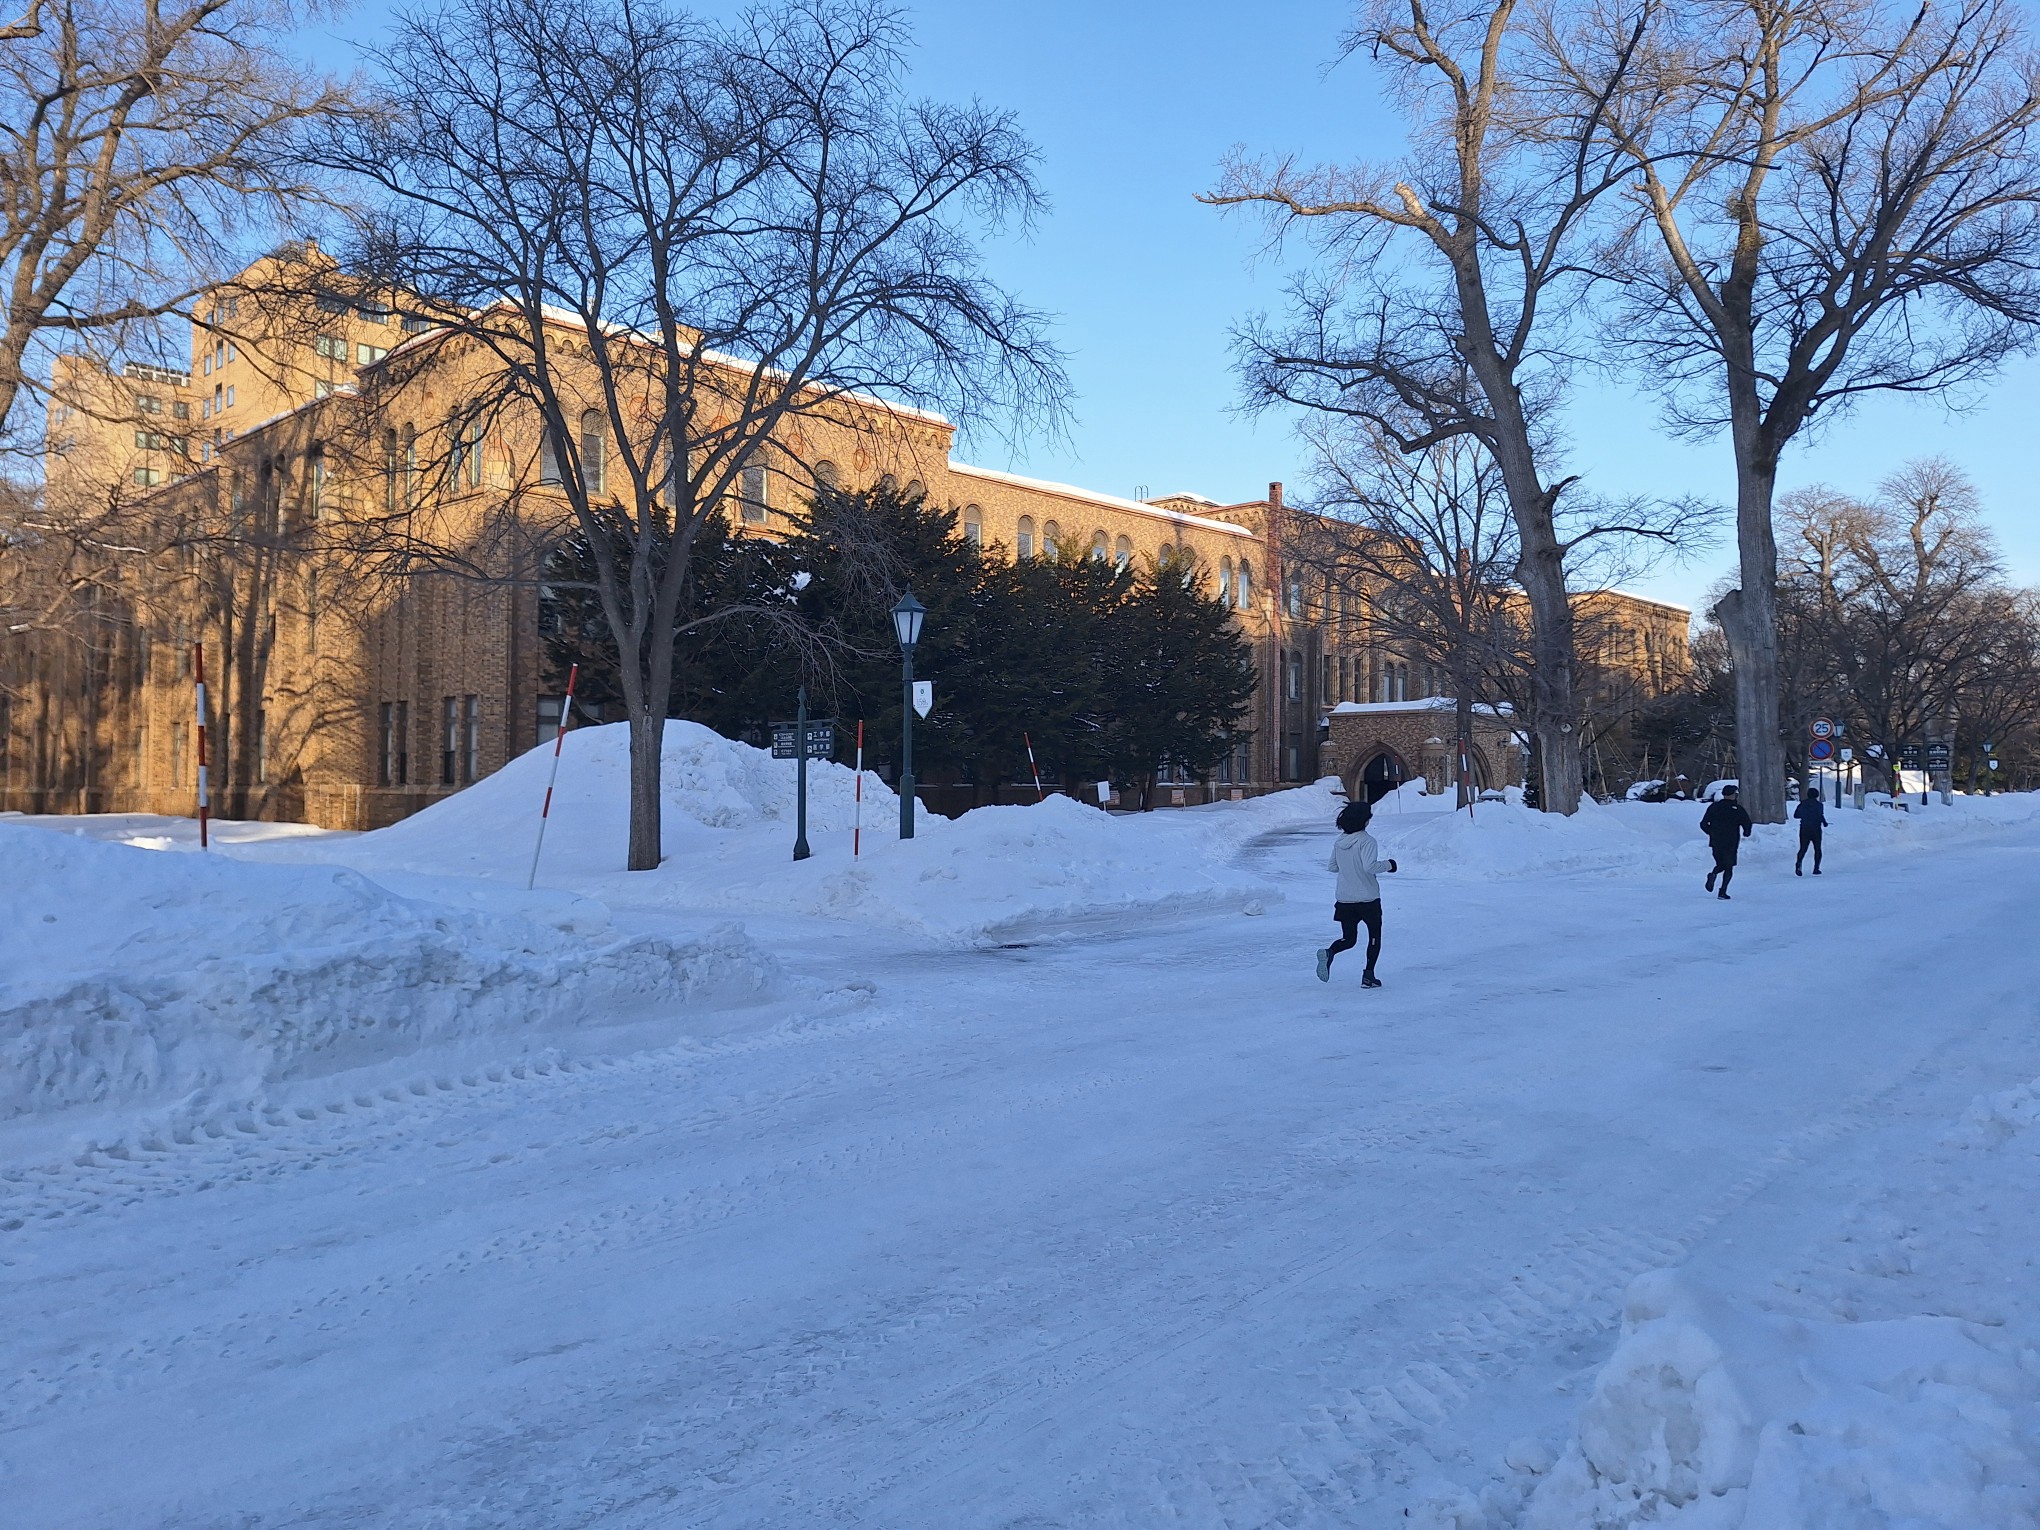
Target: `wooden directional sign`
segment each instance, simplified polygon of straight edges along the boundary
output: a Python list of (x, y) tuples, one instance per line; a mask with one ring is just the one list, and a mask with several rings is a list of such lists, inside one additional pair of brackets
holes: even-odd
[[(810, 759), (826, 758), (833, 754), (835, 744), (834, 719), (812, 720), (808, 723), (806, 757)], [(777, 759), (795, 759), (801, 757), (796, 745), (797, 725), (793, 722), (774, 722), (772, 726), (772, 756)]]
[(1921, 748), (1916, 745), (1902, 745), (1899, 750), (1899, 767), (1904, 770), (1919, 770), (1921, 766)]
[(1944, 742), (1936, 742), (1928, 745), (1925, 752), (1926, 768), (1930, 771), (1939, 772), (1949, 770), (1952, 753), (1950, 745)]

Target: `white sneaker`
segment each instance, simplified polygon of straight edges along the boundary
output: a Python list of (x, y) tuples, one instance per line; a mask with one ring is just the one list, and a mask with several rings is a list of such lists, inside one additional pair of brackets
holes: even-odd
[(1332, 955), (1329, 948), (1321, 948), (1316, 954), (1316, 965), (1317, 975), (1320, 981), (1328, 982), (1332, 963)]

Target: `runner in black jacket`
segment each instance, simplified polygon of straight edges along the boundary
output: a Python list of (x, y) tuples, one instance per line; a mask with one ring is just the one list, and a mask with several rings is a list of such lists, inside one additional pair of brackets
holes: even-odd
[(1699, 826), (1710, 842), (1714, 858), (1714, 868), (1706, 877), (1705, 886), (1714, 891), (1719, 877), (1718, 899), (1729, 899), (1728, 889), (1737, 861), (1740, 838), (1750, 837), (1753, 832), (1752, 820), (1740, 805), (1738, 787), (1731, 785), (1723, 788), (1718, 800), (1708, 806)]
[(1823, 829), (1826, 823), (1824, 802), (1818, 792), (1812, 789), (1810, 783), (1802, 789), (1801, 799), (1793, 815), (1799, 825), (1798, 851), (1795, 860), (1795, 875), (1803, 875), (1802, 866), (1809, 848), (1813, 855), (1813, 875), (1821, 875)]

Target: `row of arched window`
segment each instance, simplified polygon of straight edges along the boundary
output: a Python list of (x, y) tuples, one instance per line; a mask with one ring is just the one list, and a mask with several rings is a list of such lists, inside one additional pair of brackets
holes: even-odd
[(1220, 559), (1219, 599), (1235, 610), (1247, 611), (1252, 609), (1253, 580), (1250, 562), (1242, 558), (1236, 566), (1229, 556)]

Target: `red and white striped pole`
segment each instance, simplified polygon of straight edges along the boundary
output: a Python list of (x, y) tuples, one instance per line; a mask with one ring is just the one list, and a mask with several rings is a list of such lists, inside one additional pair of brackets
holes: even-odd
[(209, 806), (207, 706), (202, 644), (195, 644), (194, 649), (195, 682), (197, 814), (202, 851), (209, 847)]
[(526, 889), (533, 890), (558, 771), (564, 736), (567, 730), (578, 669), (578, 663), (571, 666), (557, 727), (554, 752), (541, 813), (541, 820)]
[(864, 722), (860, 719), (857, 726), (856, 757), (856, 777), (854, 795), (853, 842), (853, 859), (860, 855), (861, 839), (861, 811), (862, 759), (864, 736)]
[(1043, 789), (1031, 744), (1031, 739), (1027, 733), (1023, 731), (1023, 739), (1033, 779), (1037, 789), (1037, 801), (1045, 800), (1045, 793)]

